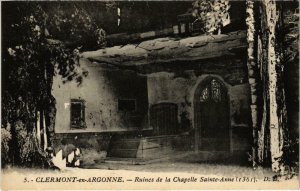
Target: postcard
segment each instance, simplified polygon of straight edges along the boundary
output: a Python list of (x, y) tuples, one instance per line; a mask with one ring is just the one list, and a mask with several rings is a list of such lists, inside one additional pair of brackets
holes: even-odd
[(240, 1), (228, 0), (197, 0), (173, 1), (1, 1), (1, 189), (6, 190), (125, 190), (173, 190), (202, 189), (299, 189), (299, 1), (253, 0)]

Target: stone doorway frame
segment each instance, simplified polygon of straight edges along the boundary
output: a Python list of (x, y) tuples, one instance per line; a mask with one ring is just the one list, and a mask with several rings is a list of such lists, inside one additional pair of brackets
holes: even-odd
[(216, 75), (211, 75), (205, 74), (207, 75), (203, 75), (198, 78), (197, 82), (192, 91), (192, 101), (193, 107), (192, 105), (193, 110), (192, 115), (193, 113), (193, 124), (195, 131), (194, 139), (195, 137), (194, 144), (194, 151), (197, 153), (202, 151), (200, 150), (199, 149), (199, 129), (201, 125), (198, 126), (197, 122), (195, 119), (195, 114), (197, 105), (196, 104), (196, 98), (198, 94), (199, 90), (203, 89), (207, 83), (211, 81), (212, 79), (216, 79), (227, 91), (228, 113), (229, 111), (228, 118), (228, 122), (229, 128), (228, 126), (229, 140), (229, 152), (232, 153), (233, 151), (233, 146), (232, 148), (233, 143), (232, 136), (231, 115), (230, 98), (230, 93), (231, 85), (227, 84), (220, 76)]

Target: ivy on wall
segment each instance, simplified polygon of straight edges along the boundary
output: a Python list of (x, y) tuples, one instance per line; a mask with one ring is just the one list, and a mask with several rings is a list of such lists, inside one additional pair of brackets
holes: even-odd
[(193, 4), (193, 10), (192, 14), (196, 19), (196, 21), (200, 21), (203, 25), (203, 29), (205, 33), (211, 34), (217, 31), (219, 35), (221, 32), (221, 28), (229, 24), (230, 22), (230, 17), (229, 13), (230, 5), (229, 0), (196, 0)]

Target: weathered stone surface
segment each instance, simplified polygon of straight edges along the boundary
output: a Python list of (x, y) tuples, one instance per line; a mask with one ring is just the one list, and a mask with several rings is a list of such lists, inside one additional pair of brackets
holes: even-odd
[[(57, 116), (55, 120), (55, 133), (95, 132), (116, 131), (120, 131), (132, 129), (136, 129), (144, 126), (147, 113), (148, 102), (147, 85), (147, 79), (131, 71), (125, 71), (114, 68), (110, 66), (100, 65), (92, 63), (87, 60), (81, 59), (80, 61), (81, 69), (88, 71), (88, 75), (79, 87), (75, 81), (64, 83), (60, 76), (57, 76), (53, 79), (52, 94), (56, 99)], [(86, 128), (70, 128), (71, 118), (70, 107), (71, 99), (80, 99), (85, 100), (85, 108)], [(129, 112), (119, 111), (118, 106), (118, 100), (123, 98), (136, 100), (137, 107), (135, 111)], [(77, 68), (79, 73), (79, 68)]]
[(230, 50), (237, 48), (246, 48), (246, 34), (244, 30), (230, 33), (219, 35), (203, 35), (181, 39), (171, 38), (161, 38), (145, 41), (139, 44), (128, 44), (124, 46), (116, 46), (89, 52), (82, 53), (82, 57), (95, 61), (117, 65), (130, 66), (135, 66), (156, 63), (160, 63), (190, 60), (198, 60), (218, 57), (235, 54)]

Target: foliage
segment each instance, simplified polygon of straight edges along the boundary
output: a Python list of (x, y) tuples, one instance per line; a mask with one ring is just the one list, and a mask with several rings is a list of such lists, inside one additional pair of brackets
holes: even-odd
[(9, 158), (9, 142), (10, 142), (12, 137), (10, 132), (10, 128), (6, 129), (7, 128), (1, 128), (1, 158), (2, 164), (5, 164), (9, 162), (10, 161)]
[[(34, 10), (31, 15), (26, 16), (22, 18), (20, 23), (11, 25), (11, 32), (17, 37), (21, 37), (20, 39), (16, 39), (16, 42), (12, 42), (7, 49), (9, 55), (7, 61), (10, 64), (14, 63), (18, 75), (16, 75), (14, 71), (9, 78), (15, 79), (21, 81), (20, 88), (23, 89), (34, 88), (32, 92), (45, 94), (46, 89), (44, 79), (46, 70), (47, 74), (47, 78), (51, 83), (51, 79), (54, 74), (53, 68), (57, 67), (60, 75), (69, 80), (77, 79), (75, 80), (80, 83), (82, 79), (82, 75), (76, 73), (74, 69), (76, 64), (78, 65), (77, 61), (80, 49), (88, 49), (92, 45), (88, 43), (91, 41), (95, 43), (98, 42), (98, 46), (105, 46), (105, 32), (96, 25), (84, 10), (78, 9), (75, 5), (73, 9), (73, 14), (63, 11), (60, 5), (56, 10), (46, 13), (40, 5), (36, 5)], [(33, 83), (25, 83), (29, 79)], [(35, 87), (31, 85), (37, 83)], [(25, 87), (30, 84), (30, 86)]]
[(6, 40), (3, 44), (3, 49), (2, 53), (3, 57), (4, 80), (2, 103), (3, 104), (2, 111), (2, 126), (8, 122), (12, 123), (12, 128), (15, 133), (12, 138), (15, 144), (12, 149), (18, 149), (18, 152), (12, 151), (20, 161), (14, 161), (23, 164), (38, 161), (42, 163), (45, 156), (37, 144), (35, 131), (36, 115), (36, 111), (47, 112), (54, 99), (51, 94), (52, 80), (54, 75), (61, 75), (65, 82), (74, 80), (80, 85), (84, 77), (88, 75), (86, 71), (78, 70), (79, 66), (79, 59), (80, 51), (105, 46), (105, 31), (96, 25), (93, 20), (86, 11), (71, 3), (61, 3), (45, 4), (41, 2), (18, 2), (14, 8), (18, 16), (4, 29), (3, 36)]
[[(67, 5), (66, 7), (60, 4), (54, 12), (51, 11), (50, 14), (48, 26), (49, 26), (49, 32), (57, 39), (65, 42), (68, 46), (73, 45), (73, 48), (77, 48), (76, 45), (86, 46), (83, 49), (97, 48), (102, 47), (106, 45), (105, 36), (106, 36), (105, 31), (101, 28), (99, 28), (95, 22), (88, 13), (84, 9), (80, 9), (75, 5), (71, 6)], [(69, 9), (68, 13), (65, 9)]]
[(208, 33), (212, 33), (216, 31), (221, 29), (221, 28), (229, 23), (229, 11), (230, 7), (229, 0), (196, 0), (193, 4), (193, 16), (195, 17), (204, 24), (204, 32)]
[(37, 144), (35, 133), (35, 131), (32, 132), (27, 134), (26, 135), (23, 140), (24, 143), (20, 148), (21, 153), (20, 151), (21, 164), (24, 166), (33, 167), (33, 166), (44, 167), (49, 167), (52, 165), (50, 161), (47, 160), (47, 154), (43, 152)]

